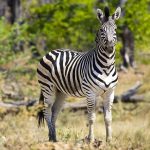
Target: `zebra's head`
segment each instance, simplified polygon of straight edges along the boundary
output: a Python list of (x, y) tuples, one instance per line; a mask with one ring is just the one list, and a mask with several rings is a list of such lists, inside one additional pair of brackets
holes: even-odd
[(101, 9), (97, 9), (97, 16), (100, 22), (101, 22), (101, 26), (97, 33), (96, 38), (96, 42), (97, 46), (101, 46), (105, 49), (107, 53), (112, 53), (114, 51), (114, 47), (117, 41), (116, 30), (117, 27), (115, 23), (115, 20), (118, 20), (121, 14), (121, 9), (119, 6), (116, 10), (112, 16), (110, 16), (108, 7), (105, 7), (104, 12), (103, 14), (103, 11)]

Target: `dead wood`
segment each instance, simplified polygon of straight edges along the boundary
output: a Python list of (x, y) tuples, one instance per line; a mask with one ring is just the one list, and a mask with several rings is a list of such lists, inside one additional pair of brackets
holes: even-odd
[(28, 101), (16, 101), (4, 102), (0, 102), (0, 107), (13, 108), (17, 108), (21, 106), (24, 106), (29, 107), (34, 106), (37, 102), (37, 100), (30, 100)]
[(7, 79), (4, 84), (3, 83), (1, 87), (2, 95), (2, 99), (7, 99), (20, 100), (24, 100), (24, 95), (22, 90), (21, 89), (21, 85), (15, 81), (12, 82), (10, 79)]
[(126, 103), (127, 102), (132, 102), (132, 103), (144, 101), (144, 95), (141, 95), (137, 94), (138, 89), (142, 86), (142, 83), (141, 82), (137, 82), (134, 86), (129, 89), (119, 96), (115, 96), (114, 101), (114, 103), (117, 103), (119, 100)]
[[(114, 103), (118, 103), (116, 102), (121, 101), (126, 103), (128, 102), (133, 103), (142, 102), (140, 101), (144, 102), (145, 101), (144, 96), (145, 95), (138, 95), (137, 92), (140, 87), (141, 87), (142, 83), (138, 82), (134, 85), (134, 86), (129, 89), (119, 96), (115, 96)], [(0, 107), (4, 107), (8, 109), (13, 108), (18, 108), (22, 106), (29, 107), (33, 106), (37, 104), (38, 104), (38, 100), (37, 99), (33, 99), (29, 98), (31, 99), (27, 101), (21, 100), (23, 101), (14, 101), (4, 102), (0, 102)], [(69, 109), (73, 111), (82, 110), (86, 110), (87, 108), (86, 100), (85, 99), (77, 102), (66, 102), (63, 107), (63, 111), (65, 109)], [(102, 104), (98, 104), (97, 107), (96, 107), (99, 112), (103, 112), (103, 108)]]

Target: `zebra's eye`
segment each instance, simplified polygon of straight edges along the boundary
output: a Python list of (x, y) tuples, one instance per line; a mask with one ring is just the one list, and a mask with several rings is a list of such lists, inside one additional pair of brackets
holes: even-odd
[(116, 42), (117, 41), (117, 37), (115, 35), (113, 38), (113, 42)]
[(117, 37), (115, 32), (113, 35), (114, 39), (115, 38)]
[(116, 33), (113, 33), (113, 36), (116, 36)]
[(102, 29), (100, 29), (101, 34), (103, 32), (105, 31)]
[(105, 36), (106, 33), (105, 32), (103, 29), (100, 29), (100, 34), (101, 36)]

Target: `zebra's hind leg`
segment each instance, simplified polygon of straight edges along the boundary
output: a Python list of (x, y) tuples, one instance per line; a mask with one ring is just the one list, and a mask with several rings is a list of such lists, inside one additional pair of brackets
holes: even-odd
[(44, 105), (45, 103), (44, 111), (44, 115), (49, 131), (49, 135), (48, 135), (49, 137), (49, 141), (57, 142), (56, 141), (55, 128), (52, 123), (51, 121), (52, 115), (52, 107), (54, 103), (55, 99), (54, 95), (50, 95), (52, 96), (48, 95), (48, 96), (44, 93), (43, 92), (44, 98)]
[(56, 98), (54, 103), (52, 107), (52, 115), (51, 122), (54, 128), (54, 136), (57, 141), (56, 136), (56, 130), (55, 125), (57, 118), (58, 115), (64, 103), (64, 101), (66, 97), (66, 95), (58, 91), (56, 93)]

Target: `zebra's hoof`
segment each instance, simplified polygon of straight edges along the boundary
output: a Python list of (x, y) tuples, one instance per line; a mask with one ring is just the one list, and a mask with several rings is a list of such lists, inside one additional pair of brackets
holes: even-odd
[(88, 136), (86, 136), (83, 140), (83, 142), (88, 143), (86, 144), (94, 143), (94, 138), (92, 138)]
[(59, 142), (55, 139), (57, 138), (49, 137), (49, 141), (52, 142)]
[(106, 137), (106, 142), (109, 143), (112, 141), (112, 137), (108, 137), (107, 139)]
[(59, 142), (57, 140), (53, 139), (49, 139), (49, 142)]

